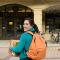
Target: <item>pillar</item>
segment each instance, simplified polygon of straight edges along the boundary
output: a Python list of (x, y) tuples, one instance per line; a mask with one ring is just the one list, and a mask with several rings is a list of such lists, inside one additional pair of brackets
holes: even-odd
[(35, 24), (37, 24), (39, 31), (42, 32), (42, 10), (40, 9), (34, 9), (34, 20)]

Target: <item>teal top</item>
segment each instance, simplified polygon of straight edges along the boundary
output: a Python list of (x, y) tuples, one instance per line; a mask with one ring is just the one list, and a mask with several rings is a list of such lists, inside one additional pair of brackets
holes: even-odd
[[(32, 37), (34, 37), (30, 34), (26, 32), (24, 32), (21, 36), (19, 40), (19, 41), (18, 45), (14, 47), (10, 47), (10, 49), (11, 51), (16, 53), (20, 53), (20, 54), (19, 58), (22, 59), (27, 57), (26, 51), (27, 52), (28, 51), (30, 44), (32, 40)], [(28, 31), (35, 32), (34, 28), (32, 28)]]

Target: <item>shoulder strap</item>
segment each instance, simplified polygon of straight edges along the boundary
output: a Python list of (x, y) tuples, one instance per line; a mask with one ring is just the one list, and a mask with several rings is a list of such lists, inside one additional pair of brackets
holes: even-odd
[(30, 35), (34, 35), (32, 32), (28, 31), (27, 33), (32, 34)]
[(27, 33), (31, 34), (33, 37), (33, 41), (35, 41), (35, 33), (33, 33), (29, 31)]

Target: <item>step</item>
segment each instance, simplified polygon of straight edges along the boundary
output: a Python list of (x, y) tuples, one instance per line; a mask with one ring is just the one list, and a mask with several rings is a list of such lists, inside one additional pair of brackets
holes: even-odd
[(6, 40), (0, 40), (0, 47), (9, 47), (10, 45), (10, 41)]

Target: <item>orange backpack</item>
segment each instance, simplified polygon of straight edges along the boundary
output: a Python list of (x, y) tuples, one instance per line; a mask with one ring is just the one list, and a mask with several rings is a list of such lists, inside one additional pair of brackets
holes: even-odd
[(34, 33), (34, 34), (31, 32), (29, 31), (27, 32), (33, 35), (33, 38), (28, 51), (27, 52), (27, 56), (33, 60), (41, 60), (45, 57), (46, 53), (46, 46), (45, 42), (40, 36), (38, 33)]

